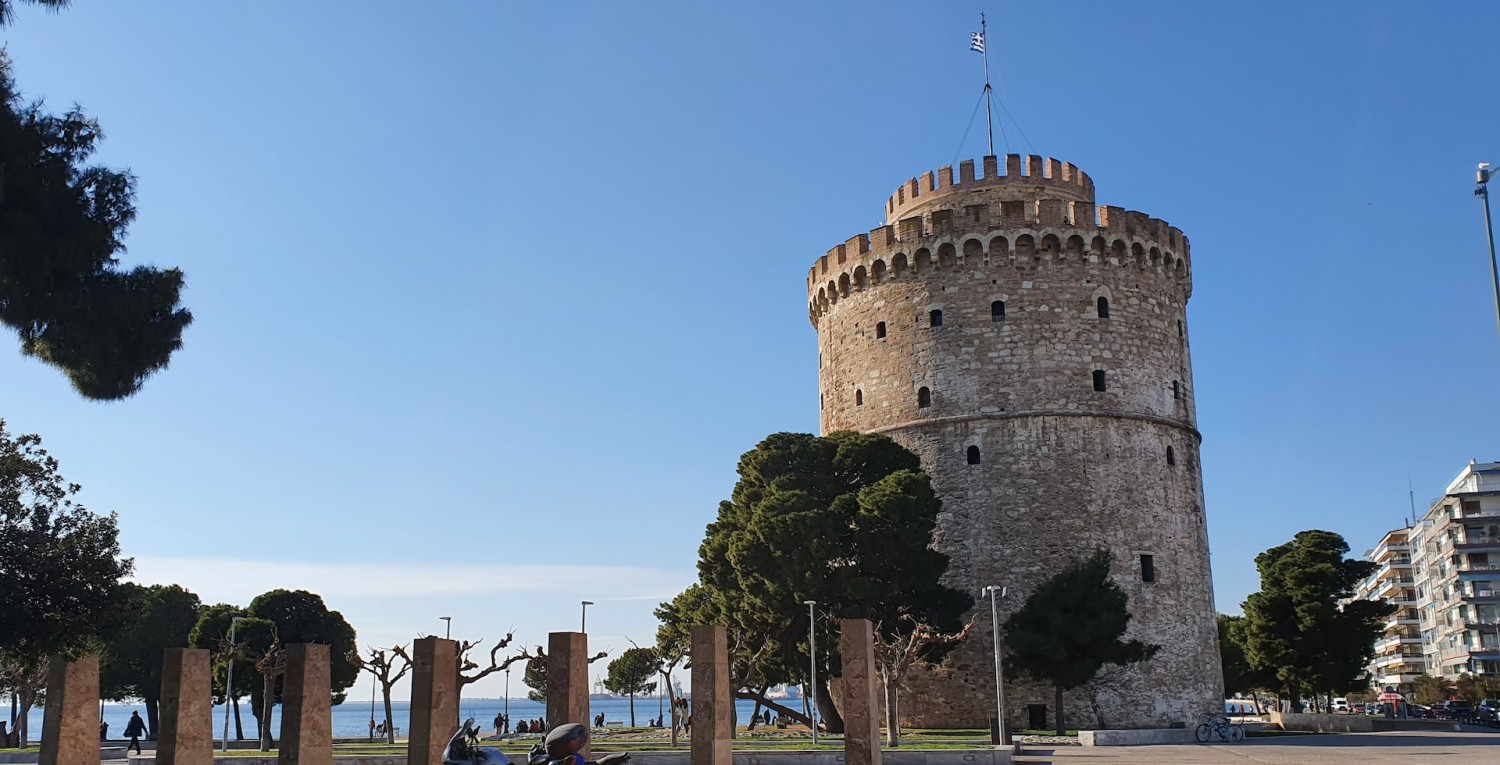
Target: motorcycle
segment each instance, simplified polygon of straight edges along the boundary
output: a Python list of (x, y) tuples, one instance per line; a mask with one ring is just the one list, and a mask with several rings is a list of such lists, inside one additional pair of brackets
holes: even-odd
[[(580, 753), (589, 742), (589, 731), (585, 726), (571, 723), (558, 726), (549, 732), (542, 743), (532, 746), (526, 765), (626, 765), (632, 756), (627, 752), (610, 753), (596, 760), (585, 760)], [(472, 716), (464, 722), (460, 729), (450, 740), (444, 751), (444, 765), (515, 765), (506, 754), (494, 747), (480, 747), (479, 742), (479, 731)]]

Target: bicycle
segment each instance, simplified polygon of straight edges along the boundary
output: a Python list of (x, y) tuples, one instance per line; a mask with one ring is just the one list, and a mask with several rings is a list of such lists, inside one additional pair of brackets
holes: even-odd
[(1244, 740), (1245, 732), (1242, 725), (1231, 722), (1227, 717), (1210, 713), (1206, 713), (1200, 716), (1200, 722), (1195, 731), (1196, 740), (1201, 743), (1206, 743), (1215, 738), (1232, 743), (1237, 743)]

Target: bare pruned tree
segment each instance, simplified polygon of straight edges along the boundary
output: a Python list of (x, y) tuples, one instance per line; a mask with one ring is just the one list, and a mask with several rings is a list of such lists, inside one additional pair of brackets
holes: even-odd
[(362, 668), (370, 672), (381, 688), (384, 708), (384, 733), (387, 744), (395, 744), (391, 695), (394, 684), (400, 681), (411, 668), (412, 663), (404, 645), (398, 645), (388, 649), (366, 648), (370, 656), (362, 661)]
[(875, 631), (875, 658), (883, 681), (887, 721), (887, 746), (899, 747), (899, 689), (910, 669), (918, 664), (929, 665), (937, 662), (952, 648), (967, 640), (975, 624), (973, 616), (957, 633), (944, 633), (928, 624), (916, 620), (908, 615), (903, 615), (894, 630), (888, 633), (877, 624)]

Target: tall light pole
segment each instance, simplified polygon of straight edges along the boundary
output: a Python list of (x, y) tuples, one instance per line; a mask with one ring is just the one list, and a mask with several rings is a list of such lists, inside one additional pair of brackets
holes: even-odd
[(816, 663), (817, 657), (815, 637), (815, 600), (807, 600), (803, 603), (809, 607), (810, 676), (809, 689), (809, 717), (813, 743), (818, 744), (817, 713), (817, 702), (816, 698), (817, 686)]
[(586, 632), (586, 618), (588, 606), (595, 604), (591, 601), (583, 600), (581, 602), (582, 608), (581, 625), (580, 632)]
[(994, 585), (984, 587), (982, 595), (988, 595), (991, 601), (992, 621), (992, 633), (994, 645), (994, 663), (999, 743), (1003, 745), (1007, 742), (1003, 689), (1001, 637), (999, 628), (997, 598), (1004, 597), (1007, 592), (1006, 588)]
[(232, 687), (235, 638), (237, 624), (246, 618), (236, 616), (231, 618), (231, 626), (229, 636), (229, 656), (226, 669), (226, 688), (223, 730), (222, 751), (227, 753), (229, 749), (229, 731), (230, 709), (233, 702)]
[(1496, 255), (1487, 188), (1487, 184), (1498, 170), (1487, 163), (1479, 163), (1477, 171), (1477, 183), (1475, 191), (1475, 195), (1481, 199), (1485, 218), (1485, 224), (1491, 271), (1497, 319), (1497, 328), (1500, 328), (1500, 268), (1497, 268)]
[(451, 624), (452, 616), (443, 616), (439, 619), (445, 621), (445, 639), (451, 639)]
[(508, 711), (509, 695), (509, 684), (511, 668), (508, 665), (505, 669), (506, 678), (505, 685), (504, 714), (505, 720), (505, 733), (509, 734), (510, 726), (510, 719)]

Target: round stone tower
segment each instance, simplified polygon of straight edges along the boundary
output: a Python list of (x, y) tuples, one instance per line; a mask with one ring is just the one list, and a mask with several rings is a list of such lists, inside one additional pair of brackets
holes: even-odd
[[(1101, 546), (1113, 553), (1113, 578), (1130, 595), (1130, 635), (1161, 647), (1155, 658), (1065, 695), (1068, 726), (1161, 726), (1222, 708), (1222, 688), (1204, 511), (1185, 307), (1192, 290), (1188, 238), (1161, 220), (1116, 207), (1096, 206), (1092, 179), (1071, 164), (1010, 154), (1001, 173), (996, 156), (984, 157), (981, 178), (971, 160), (911, 179), (886, 202), (885, 225), (835, 247), (816, 262), (808, 277), (810, 319), (819, 334), (821, 429), (885, 433), (918, 454), (944, 502), (936, 545), (951, 557), (949, 583), (976, 596), (985, 585), (1008, 586), (1011, 596), (1000, 603), (1003, 621), (1043, 579)], [(901, 706), (913, 725), (983, 725), (995, 708), (991, 633), (987, 613), (971, 640), (951, 656), (946, 668), (914, 677)], [(1048, 727), (1056, 721), (1052, 690), (1007, 680), (1006, 709), (1012, 725)]]

